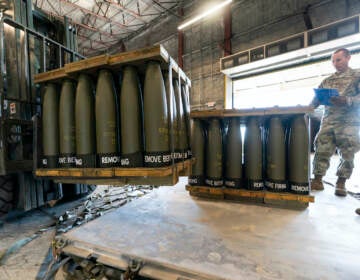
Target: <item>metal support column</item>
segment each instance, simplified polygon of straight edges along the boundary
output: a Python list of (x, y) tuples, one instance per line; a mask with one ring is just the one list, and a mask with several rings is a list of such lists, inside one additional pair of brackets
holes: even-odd
[(232, 20), (231, 7), (229, 4), (224, 10), (224, 19), (223, 17), (224, 25), (224, 56), (226, 56), (231, 55), (232, 49), (231, 45), (232, 31)]
[[(179, 67), (183, 69), (183, 62), (184, 44), (184, 36), (183, 31), (179, 30), (178, 33), (178, 63)], [(183, 9), (181, 6), (178, 11), (179, 16), (182, 18), (184, 14)]]

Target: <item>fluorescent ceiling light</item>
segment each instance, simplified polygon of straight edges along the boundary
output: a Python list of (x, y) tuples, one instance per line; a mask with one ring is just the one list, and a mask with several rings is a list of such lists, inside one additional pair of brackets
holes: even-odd
[(178, 25), (178, 30), (184, 29), (186, 27), (198, 21), (211, 14), (220, 9), (226, 5), (232, 2), (232, 0), (227, 0), (218, 4), (206, 11), (197, 16), (190, 20), (184, 23), (179, 26)]

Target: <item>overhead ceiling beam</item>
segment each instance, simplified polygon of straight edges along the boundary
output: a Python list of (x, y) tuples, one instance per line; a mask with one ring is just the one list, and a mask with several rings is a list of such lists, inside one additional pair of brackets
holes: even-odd
[[(140, 23), (142, 24), (137, 24), (127, 25), (127, 30), (128, 30), (132, 27), (144, 26), (146, 24), (144, 23)], [(118, 12), (114, 14), (110, 17), (109, 18), (109, 19), (112, 23), (113, 21), (111, 20), (121, 13), (123, 13), (122, 10), (118, 10)], [(120, 34), (127, 34), (135, 31), (137, 30), (132, 30), (128, 32), (123, 32)], [(108, 23), (106, 23), (100, 26), (97, 27), (100, 29), (101, 29)], [(134, 18), (131, 20), (127, 22), (130, 23), (134, 21), (136, 19)], [(112, 34), (115, 36), (116, 36), (115, 34), (111, 33)], [(149, 8), (147, 7), (145, 10), (146, 10)]]
[(180, 16), (175, 12), (174, 12), (171, 10), (172, 8), (178, 6), (176, 5), (175, 5), (169, 9), (165, 8), (160, 2), (156, 0), (152, 0), (152, 2), (161, 8), (162, 10), (167, 12), (173, 15), (178, 18), (180, 18)]
[[(73, 20), (72, 19), (71, 24), (72, 24), (85, 29), (92, 30), (90, 31), (96, 32), (102, 35), (110, 38), (114, 38), (115, 37), (111, 34), (106, 32), (101, 31), (97, 28), (92, 27), (84, 24), (82, 23), (77, 22)], [(58, 19), (63, 22), (64, 22), (64, 17), (62, 16), (57, 15), (51, 12), (48, 12), (49, 15)]]
[(77, 35), (80, 37), (89, 41), (90, 43), (90, 41), (94, 43), (96, 43), (103, 46), (107, 48), (112, 47), (110, 46), (112, 45), (107, 42), (102, 41), (98, 40), (90, 39), (88, 37), (81, 35)]
[(121, 27), (129, 27), (125, 24), (123, 24), (115, 21), (111, 21), (108, 17), (104, 16), (101, 15), (90, 10), (80, 6), (74, 3), (70, 2), (67, 0), (60, 0), (60, 2), (62, 2), (69, 6), (70, 6), (74, 7), (84, 12), (85, 13), (89, 14), (95, 17), (103, 20), (107, 22), (107, 23), (112, 22), (112, 23)]
[(60, 10), (59, 12), (60, 8), (59, 10), (54, 7), (52, 3), (48, 0), (47, 1), (47, 2), (49, 5), (53, 10), (55, 12), (59, 15), (60, 15)]
[[(130, 40), (134, 38), (143, 32), (150, 27), (156, 25), (163, 17), (163, 15), (160, 15), (152, 20), (148, 23), (136, 30), (126, 37), (120, 40), (121, 41), (125, 42)], [(169, 8), (172, 9), (178, 6), (177, 4)]]
[[(120, 34), (113, 34), (111, 35), (118, 36), (125, 35), (129, 36), (130, 35), (134, 32), (136, 32), (136, 30), (132, 30), (128, 32), (123, 32)], [(144, 24), (138, 24), (128, 25), (128, 29), (129, 31), (129, 27), (142, 26), (139, 28), (141, 28), (145, 27), (146, 23), (142, 23)], [(110, 20), (121, 13), (123, 13), (123, 12), (120, 8), (117, 13), (116, 13), (110, 17), (109, 18)], [(148, 5), (143, 9), (144, 12), (148, 10), (152, 5), (152, 4), (145, 3)], [(128, 21), (128, 23), (129, 23), (133, 22), (136, 18), (131, 19), (133, 20)], [(103, 28), (106, 24), (103, 25), (98, 27), (99, 29)], [(155, 14), (161, 16), (161, 13), (157, 14)], [(90, 35), (89, 38), (90, 38), (94, 35)], [(122, 41), (121, 37), (120, 40), (121, 41)], [(119, 40), (118, 38), (117, 43)], [(146, 15), (141, 15), (144, 16)]]
[(138, 13), (125, 7), (125, 6), (117, 2), (110, 0), (103, 0), (108, 3), (109, 3), (114, 6), (119, 8), (120, 9), (124, 12), (132, 16), (145, 23), (147, 22), (145, 21), (141, 18), (141, 14)]

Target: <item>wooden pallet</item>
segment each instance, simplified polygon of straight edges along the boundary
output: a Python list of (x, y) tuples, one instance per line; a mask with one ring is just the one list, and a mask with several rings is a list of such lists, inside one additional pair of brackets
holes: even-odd
[(189, 174), (191, 165), (194, 160), (187, 160), (167, 167), (147, 168), (122, 168), (118, 167), (108, 168), (67, 168), (45, 169), (43, 168), (35, 170), (35, 175), (38, 177), (48, 178), (57, 182), (68, 183), (101, 184), (117, 184), (115, 185), (132, 184), (157, 185), (157, 184), (174, 185), (178, 182), (179, 176), (186, 176)]
[(310, 195), (301, 195), (290, 193), (280, 193), (264, 191), (254, 191), (242, 189), (232, 189), (223, 187), (219, 188), (203, 186), (193, 186), (187, 185), (186, 189), (190, 194), (192, 196), (214, 199), (223, 200), (229, 200), (247, 202), (251, 202), (267, 204), (275, 206), (283, 207), (288, 208), (301, 208), (308, 207), (309, 203), (315, 201), (314, 196)]
[(278, 107), (276, 106), (271, 108), (265, 108), (243, 109), (233, 109), (213, 110), (193, 111), (189, 114), (191, 118), (208, 118), (215, 117), (219, 118), (236, 117), (263, 116), (274, 115), (285, 115), (302, 114), (309, 113), (313, 112), (313, 108), (310, 106), (305, 106), (283, 107)]
[(41, 83), (50, 81), (55, 82), (61, 81), (63, 79), (68, 77), (69, 76), (65, 73), (65, 69), (63, 68), (60, 68), (53, 70), (42, 73), (36, 74), (34, 80), (35, 83)]
[(119, 71), (123, 66), (128, 65), (136, 66), (139, 72), (144, 73), (146, 62), (152, 60), (159, 61), (162, 69), (164, 70), (168, 70), (170, 64), (174, 76), (176, 72), (184, 82), (190, 85), (190, 80), (183, 71), (171, 57), (162, 45), (157, 45), (155, 46), (149, 47), (138, 50), (120, 53), (113, 55), (102, 55), (66, 64), (64, 67), (35, 75), (34, 79), (35, 83), (54, 82), (58, 82), (66, 78), (73, 79), (77, 79), (77, 77), (80, 73), (95, 74), (98, 70), (103, 68), (115, 71)]

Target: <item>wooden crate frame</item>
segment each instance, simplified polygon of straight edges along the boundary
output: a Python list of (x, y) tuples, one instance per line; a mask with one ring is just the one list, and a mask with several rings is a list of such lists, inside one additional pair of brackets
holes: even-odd
[(34, 83), (58, 82), (64, 79), (76, 79), (80, 73), (84, 73), (93, 74), (100, 69), (108, 69), (114, 71), (118, 71), (123, 67), (129, 65), (136, 66), (140, 72), (144, 72), (146, 67), (142, 67), (146, 61), (154, 60), (160, 62), (161, 68), (163, 70), (168, 70), (172, 69), (173, 76), (178, 75), (186, 84), (191, 85), (191, 82), (184, 72), (170, 56), (163, 46), (161, 44), (152, 47), (148, 47), (138, 50), (120, 53), (113, 55), (102, 55), (74, 62), (66, 64), (64, 67), (35, 75), (34, 79)]
[[(59, 83), (64, 79), (77, 79), (80, 73), (85, 73), (93, 75), (100, 69), (107, 69), (111, 71), (120, 71), (122, 67), (130, 65), (136, 67), (140, 73), (145, 73), (145, 68), (144, 66), (147, 61), (158, 61), (163, 71), (168, 71), (170, 80), (173, 78), (177, 78), (185, 83), (186, 85), (191, 86), (191, 81), (168, 53), (162, 45), (158, 45), (137, 50), (120, 53), (113, 55), (102, 55), (66, 64), (64, 67), (35, 75), (35, 83), (43, 84), (49, 82)], [(179, 176), (188, 176), (192, 160), (185, 160), (167, 167), (151, 168), (120, 168), (116, 167), (112, 168), (63, 168), (49, 169), (39, 168), (35, 170), (35, 176), (51, 179), (57, 182), (70, 183), (101, 184), (177, 184)], [(179, 83), (179, 91), (181, 84)]]
[(288, 207), (292, 208), (301, 207), (307, 207), (309, 203), (315, 203), (315, 198), (311, 195), (301, 195), (292, 193), (284, 192), (255, 191), (243, 189), (235, 189), (223, 187), (219, 187), (197, 186), (186, 185), (186, 190), (189, 192), (191, 196), (221, 200), (229, 200), (238, 201), (253, 202), (273, 205), (277, 205), (281, 207)]
[(53, 168), (55, 169), (40, 168), (35, 170), (35, 176), (54, 180), (58, 182), (69, 183), (71, 182), (93, 184), (105, 184), (110, 182), (116, 184), (136, 183), (139, 184), (152, 184), (153, 177), (157, 181), (165, 183), (169, 183), (172, 185), (177, 184), (179, 176), (186, 176), (189, 174), (191, 165), (194, 159), (182, 161), (166, 167), (149, 168), (145, 167), (129, 168), (114, 167), (110, 168)]
[(295, 106), (293, 107), (277, 107), (267, 108), (245, 109), (233, 109), (213, 110), (193, 111), (189, 114), (191, 118), (200, 118), (202, 119), (207, 118), (211, 118), (215, 117), (218, 118), (241, 117), (259, 116), (259, 117), (263, 116), (280, 115), (287, 115), (302, 114), (311, 113), (315, 110), (310, 106)]
[[(214, 199), (242, 201), (248, 201), (276, 205), (281, 207), (298, 208), (308, 207), (309, 202), (314, 202), (314, 196), (308, 195), (301, 195), (285, 192), (254, 191), (243, 189), (235, 189), (223, 187), (218, 188), (205, 186), (193, 186), (187, 185), (186, 188), (192, 196)], [(192, 111), (189, 116), (194, 119), (225, 118), (240, 117), (243, 123), (248, 117), (256, 116), (259, 117), (268, 117), (274, 115), (280, 115), (287, 116), (312, 113), (314, 110), (312, 106), (277, 107), (249, 109), (232, 109)]]

